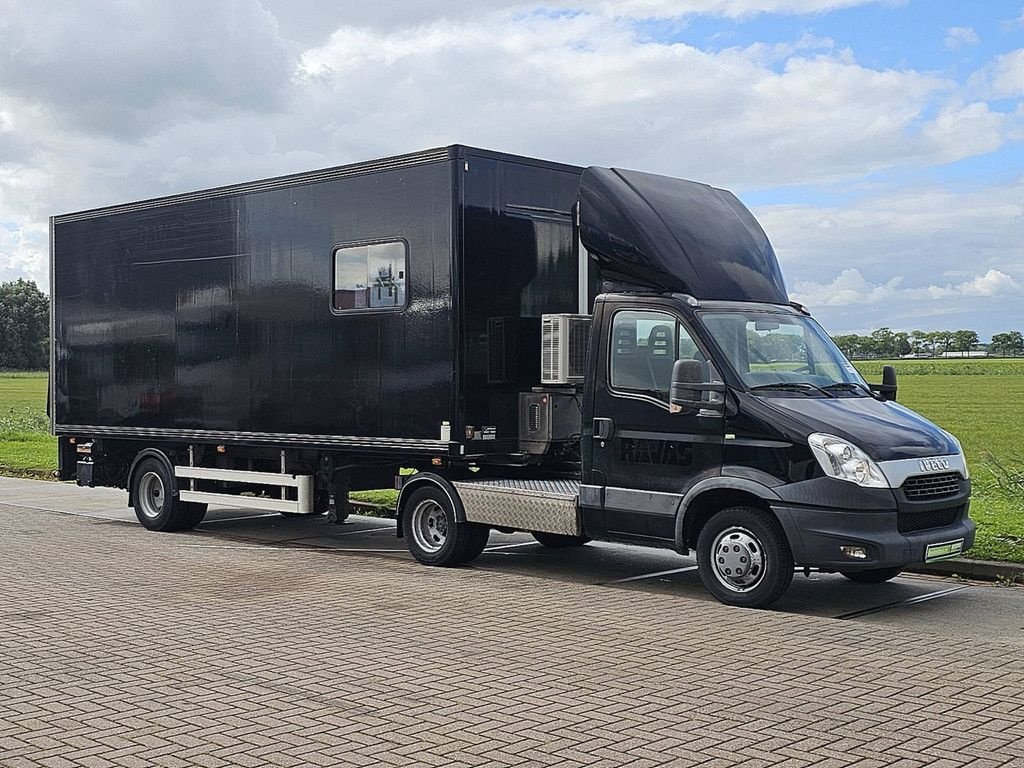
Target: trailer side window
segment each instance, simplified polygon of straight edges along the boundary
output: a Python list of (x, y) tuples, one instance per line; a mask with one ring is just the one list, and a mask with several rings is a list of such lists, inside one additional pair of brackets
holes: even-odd
[(667, 403), (673, 366), (677, 358), (696, 359), (706, 362), (687, 330), (673, 315), (661, 312), (624, 310), (617, 312), (613, 318), (610, 357), (610, 383), (613, 390), (638, 392), (653, 396)]
[(407, 305), (407, 277), (408, 257), (406, 243), (399, 241), (338, 247), (334, 252), (333, 309), (338, 312), (353, 311), (398, 310)]

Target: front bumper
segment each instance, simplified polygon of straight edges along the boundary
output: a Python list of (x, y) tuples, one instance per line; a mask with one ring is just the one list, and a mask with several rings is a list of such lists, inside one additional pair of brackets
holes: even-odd
[[(968, 497), (946, 500), (946, 506), (927, 505), (934, 510), (947, 510), (948, 524), (906, 532), (906, 522), (910, 516), (932, 510), (923, 510), (917, 505), (899, 504), (898, 510), (876, 511), (852, 511), (782, 504), (772, 506), (787, 535), (795, 562), (800, 565), (835, 570), (861, 570), (896, 567), (925, 562), (928, 545), (963, 540), (962, 552), (966, 552), (974, 543), (975, 526), (968, 516), (969, 504)], [(869, 556), (865, 559), (853, 559), (841, 553), (842, 546), (861, 546)]]

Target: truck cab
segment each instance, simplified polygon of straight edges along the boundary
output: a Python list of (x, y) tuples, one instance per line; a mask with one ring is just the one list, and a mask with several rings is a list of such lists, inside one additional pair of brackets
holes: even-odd
[(840, 572), (856, 581), (879, 582), (896, 575), (905, 565), (958, 555), (973, 543), (974, 527), (968, 516), (970, 481), (961, 447), (953, 436), (893, 400), (894, 390), (869, 385), (804, 309), (789, 305), (728, 301), (701, 301), (684, 294), (616, 294), (601, 295), (596, 303), (583, 413), (581, 515), (587, 536), (696, 552), (704, 585), (719, 599), (730, 604), (761, 605), (776, 599), (788, 586), (796, 565)]

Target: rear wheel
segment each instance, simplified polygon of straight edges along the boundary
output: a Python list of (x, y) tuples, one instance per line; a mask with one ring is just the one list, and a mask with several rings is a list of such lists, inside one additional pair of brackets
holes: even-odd
[(472, 523), (463, 523), (470, 528), (464, 548), (458, 562), (462, 564), (471, 562), (481, 555), (489, 541), (490, 527)]
[(410, 553), (420, 562), (428, 565), (451, 566), (467, 562), (477, 557), (486, 546), (489, 530), (486, 526), (458, 520), (451, 499), (441, 489), (434, 487), (425, 487), (414, 492), (406, 504), (402, 518), (403, 530)]
[(716, 514), (701, 529), (697, 542), (698, 573), (706, 589), (723, 604), (745, 607), (760, 608), (772, 604), (788, 589), (793, 577), (794, 564), (785, 535), (775, 518), (763, 510), (752, 507), (730, 507)]
[(878, 584), (888, 581), (897, 576), (903, 571), (902, 567), (895, 567), (891, 568), (875, 569), (857, 571), (839, 571), (843, 576), (852, 581), (863, 584)]
[(566, 548), (579, 547), (584, 545), (591, 541), (590, 537), (582, 536), (578, 536), (540, 532), (530, 532), (538, 543), (547, 548)]
[(192, 529), (202, 521), (207, 511), (207, 504), (183, 502), (173, 494), (174, 483), (172, 475), (165, 463), (155, 458), (147, 458), (142, 460), (136, 468), (132, 480), (132, 496), (137, 517), (142, 525), (150, 530), (169, 532)]

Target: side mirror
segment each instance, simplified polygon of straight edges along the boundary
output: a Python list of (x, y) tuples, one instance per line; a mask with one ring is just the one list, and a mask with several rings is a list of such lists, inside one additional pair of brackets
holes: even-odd
[(882, 371), (882, 384), (870, 384), (871, 391), (878, 393), (884, 401), (896, 401), (897, 397), (897, 378), (895, 368), (890, 365), (884, 365)]
[(674, 412), (691, 412), (701, 410), (711, 410), (724, 413), (724, 397), (703, 399), (703, 393), (708, 392), (725, 393), (725, 384), (705, 382), (705, 369), (703, 364), (696, 360), (677, 360), (674, 364), (671, 378), (669, 402)]

